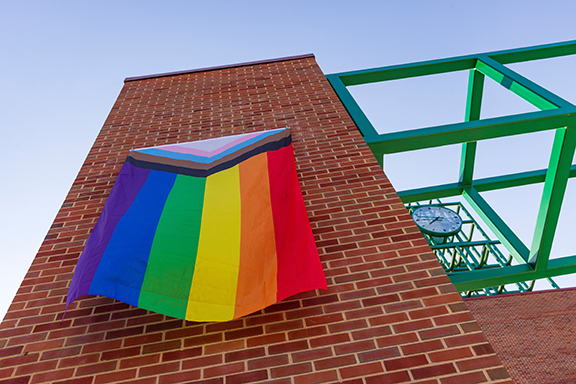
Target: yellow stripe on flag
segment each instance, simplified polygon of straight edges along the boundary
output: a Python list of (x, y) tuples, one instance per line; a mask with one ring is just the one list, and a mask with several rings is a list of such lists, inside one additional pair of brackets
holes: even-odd
[(239, 169), (238, 165), (234, 167), (208, 176), (206, 182), (204, 202), (197, 258), (186, 314), (186, 318), (198, 321), (225, 321), (233, 318), (234, 314), (240, 253), (241, 219), (241, 207)]

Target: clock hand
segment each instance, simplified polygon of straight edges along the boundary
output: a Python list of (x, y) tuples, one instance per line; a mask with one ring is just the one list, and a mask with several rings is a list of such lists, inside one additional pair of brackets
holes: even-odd
[(437, 217), (428, 224), (431, 224), (440, 219), (440, 217)]

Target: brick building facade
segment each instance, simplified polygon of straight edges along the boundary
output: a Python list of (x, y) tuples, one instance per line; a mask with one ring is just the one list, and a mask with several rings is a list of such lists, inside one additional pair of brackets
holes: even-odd
[(576, 382), (576, 328), (576, 288), (494, 296), (486, 298), (466, 299), (467, 305), (514, 380), (518, 384), (545, 383), (563, 383), (567, 384)]
[[(479, 326), (448, 279), (317, 64), (311, 55), (248, 64), (131, 79), (127, 80), (0, 327), (0, 383), (92, 383), (125, 382), (159, 384), (193, 382), (218, 383), (274, 382), (299, 384), (333, 382), (360, 383), (448, 383), (512, 382)], [(103, 297), (87, 297), (74, 303), (62, 321), (66, 293), (78, 258), (108, 196), (129, 149), (195, 140), (291, 126), (298, 175), (312, 228), (328, 282), (328, 289), (302, 293), (244, 318), (222, 323), (192, 323), (149, 312)]]

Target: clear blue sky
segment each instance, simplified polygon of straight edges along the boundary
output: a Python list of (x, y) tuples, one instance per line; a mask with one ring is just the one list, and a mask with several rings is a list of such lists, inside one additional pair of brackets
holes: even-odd
[[(329, 73), (549, 43), (576, 39), (576, 1), (410, 1), (152, 1), (0, 1), (0, 138), (3, 149), (0, 153), (0, 318), (3, 316), (119, 92), (125, 77), (197, 68), (309, 53), (313, 53), (324, 72)], [(387, 87), (361, 87), (354, 91), (370, 117), (382, 131), (460, 121), (464, 115), (465, 75), (453, 74), (420, 81), (393, 82)], [(551, 138), (545, 135), (527, 137), (517, 145), (504, 140), (480, 146), (478, 176), (545, 167)], [(518, 65), (515, 69), (572, 102), (576, 102), (576, 60), (570, 58)], [(385, 163), (394, 184), (401, 189), (425, 184), (430, 181), (418, 175), (426, 161), (409, 159), (398, 154)], [(535, 218), (535, 211), (520, 219), (514, 213), (528, 210), (538, 191), (528, 190), (522, 199), (503, 197), (493, 203), (513, 213), (503, 215), (528, 244), (530, 235), (521, 225)], [(487, 84), (484, 117), (532, 110), (528, 105)], [(568, 239), (576, 222), (563, 218), (565, 235)], [(453, 182), (456, 174), (438, 175), (435, 180), (446, 178)], [(447, 148), (448, 158), (459, 151)], [(566, 209), (576, 213), (576, 207)]]

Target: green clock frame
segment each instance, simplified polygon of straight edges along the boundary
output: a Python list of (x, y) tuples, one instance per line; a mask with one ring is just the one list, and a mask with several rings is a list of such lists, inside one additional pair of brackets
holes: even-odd
[[(405, 203), (462, 195), (494, 233), (518, 263), (504, 268), (486, 269), (450, 274), (450, 278), (460, 292), (568, 274), (576, 273), (576, 255), (550, 259), (550, 254), (568, 179), (576, 176), (576, 165), (572, 165), (576, 144), (576, 106), (529, 80), (506, 66), (508, 64), (576, 54), (576, 40), (559, 43), (378, 68), (331, 74), (327, 78), (354, 121), (366, 142), (382, 166), (383, 155), (421, 149), (461, 143), (462, 151), (458, 182), (398, 192)], [(469, 70), (469, 78), (465, 118), (463, 122), (399, 132), (379, 134), (354, 99), (346, 87), (356, 85), (451, 72)], [(477, 141), (546, 130), (556, 130), (548, 168), (481, 179), (473, 179)], [(527, 185), (544, 182), (544, 187), (531, 246), (527, 247), (481, 196), (481, 192)], [(536, 107), (540, 111), (486, 119), (480, 119), (483, 85), (486, 76)]]

